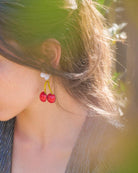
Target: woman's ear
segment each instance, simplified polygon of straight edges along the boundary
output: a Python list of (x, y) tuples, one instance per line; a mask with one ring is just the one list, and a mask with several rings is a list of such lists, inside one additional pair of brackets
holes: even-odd
[(51, 64), (54, 68), (58, 68), (59, 63), (61, 56), (61, 46), (59, 42), (60, 41), (58, 41), (55, 39), (49, 39), (45, 40), (42, 44), (42, 52), (45, 56), (46, 54), (46, 57), (49, 57)]

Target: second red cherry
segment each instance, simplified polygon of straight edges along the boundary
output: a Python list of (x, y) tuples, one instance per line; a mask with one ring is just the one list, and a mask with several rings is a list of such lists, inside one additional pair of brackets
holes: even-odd
[(49, 103), (54, 103), (56, 100), (56, 96), (55, 95), (50, 93), (50, 94), (47, 95), (47, 99)]

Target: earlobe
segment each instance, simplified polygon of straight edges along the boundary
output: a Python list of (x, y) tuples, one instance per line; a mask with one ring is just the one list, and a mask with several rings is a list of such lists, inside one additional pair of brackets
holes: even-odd
[(55, 39), (49, 39), (45, 41), (44, 41), (42, 45), (42, 51), (44, 55), (46, 55), (47, 58), (48, 56), (51, 62), (51, 64), (54, 68), (58, 68), (58, 66), (60, 61), (61, 53), (61, 46), (59, 42)]

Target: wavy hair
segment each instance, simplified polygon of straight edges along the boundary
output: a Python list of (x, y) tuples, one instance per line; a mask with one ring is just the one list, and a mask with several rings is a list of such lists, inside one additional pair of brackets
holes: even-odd
[[(27, 66), (59, 77), (61, 83), (69, 94), (80, 102), (90, 113), (89, 115), (95, 114), (106, 115), (112, 115), (117, 114), (116, 102), (112, 88), (113, 84), (112, 77), (112, 68), (113, 56), (105, 20), (101, 13), (96, 8), (98, 4), (96, 2), (87, 0), (44, 0), (46, 1), (40, 0), (0, 0), (0, 54), (9, 59), (19, 64)], [(43, 41), (52, 39), (52, 38), (56, 39), (61, 46), (61, 57), (58, 69), (53, 68), (50, 62), (50, 54), (48, 51), (47, 56), (42, 54), (41, 47)], [(16, 46), (12, 41), (17, 42)]]

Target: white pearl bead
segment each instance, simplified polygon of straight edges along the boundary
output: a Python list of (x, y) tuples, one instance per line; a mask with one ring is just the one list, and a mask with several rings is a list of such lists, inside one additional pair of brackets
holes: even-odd
[(46, 80), (48, 80), (50, 76), (50, 75), (42, 72), (41, 71), (40, 76)]
[(46, 74), (44, 78), (46, 79), (44, 80), (48, 80), (50, 76), (51, 75)]
[(40, 75), (43, 79), (44, 75), (45, 77), (45, 73), (41, 72)]

